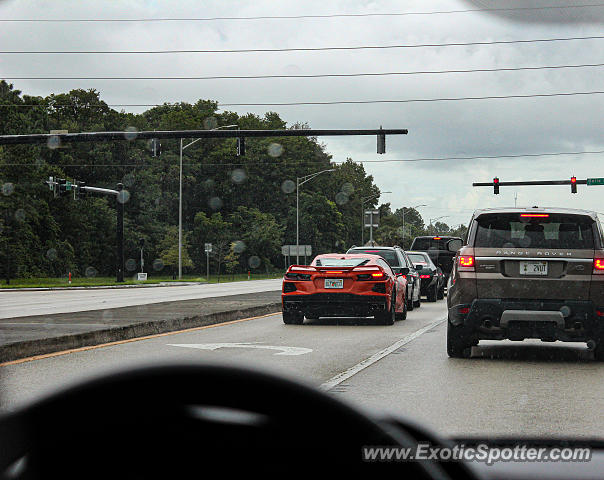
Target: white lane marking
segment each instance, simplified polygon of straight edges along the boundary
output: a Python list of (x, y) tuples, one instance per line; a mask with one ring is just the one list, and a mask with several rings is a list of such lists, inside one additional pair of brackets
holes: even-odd
[(328, 390), (341, 383), (368, 367), (390, 354), (399, 348), (417, 338), (426, 332), (445, 321), (447, 317), (443, 317), (410, 334), (371, 356), (348, 369), (336, 375), (319, 386), (324, 390)]
[(286, 355), (290, 356), (307, 354), (312, 352), (314, 350), (306, 348), (282, 346), (262, 345), (251, 343), (207, 343), (205, 344), (168, 344), (168, 346), (191, 348), (207, 350), (216, 350), (222, 348), (246, 348), (261, 349), (278, 350), (279, 352), (273, 355)]

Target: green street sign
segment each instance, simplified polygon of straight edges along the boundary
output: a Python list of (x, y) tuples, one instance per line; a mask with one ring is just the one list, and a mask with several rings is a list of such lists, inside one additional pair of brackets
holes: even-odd
[(588, 186), (593, 185), (604, 185), (604, 178), (588, 178), (587, 180), (587, 184)]
[(66, 181), (65, 185), (65, 189), (66, 191), (70, 191), (72, 188), (72, 184), (73, 186), (72, 182), (68, 181)]

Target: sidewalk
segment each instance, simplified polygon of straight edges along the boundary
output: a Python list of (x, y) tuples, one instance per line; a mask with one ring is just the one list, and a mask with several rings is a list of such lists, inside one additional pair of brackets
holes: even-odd
[(151, 304), (92, 311), (11, 318), (0, 320), (0, 363), (36, 355), (124, 340), (160, 333), (226, 322), (243, 318), (277, 312), (281, 309), (280, 291), (264, 292)]

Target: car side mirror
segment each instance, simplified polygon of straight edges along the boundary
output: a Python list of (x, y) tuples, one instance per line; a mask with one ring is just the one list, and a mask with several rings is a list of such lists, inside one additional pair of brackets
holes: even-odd
[(452, 252), (456, 252), (460, 249), (461, 249), (463, 245), (461, 240), (457, 239), (452, 239), (447, 243), (447, 247), (448, 251)]
[(407, 267), (401, 267), (403, 268), (399, 268), (397, 275), (408, 275), (410, 271), (411, 270)]

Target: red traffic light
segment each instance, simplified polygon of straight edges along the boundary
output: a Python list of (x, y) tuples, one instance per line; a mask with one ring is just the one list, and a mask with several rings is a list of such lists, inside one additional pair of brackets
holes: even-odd
[(500, 178), (497, 177), (493, 178), (494, 194), (499, 194), (499, 179)]
[(577, 180), (575, 176), (572, 176), (570, 180), (571, 182), (571, 193), (577, 193)]

